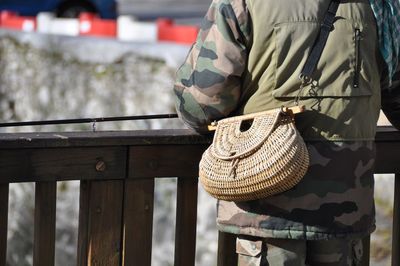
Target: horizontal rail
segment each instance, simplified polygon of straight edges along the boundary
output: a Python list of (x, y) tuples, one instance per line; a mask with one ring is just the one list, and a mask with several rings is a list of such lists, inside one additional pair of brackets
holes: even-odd
[[(210, 144), (212, 137), (197, 134), (189, 130), (156, 130), (150, 131), (80, 132), (0, 134), (0, 265), (4, 264), (7, 245), (6, 240), (9, 183), (24, 182), (36, 182), (34, 254), (34, 265), (54, 265), (54, 242), (56, 182), (67, 180), (81, 180), (78, 243), (78, 265), (151, 265), (151, 250), (154, 195), (154, 179), (164, 177), (178, 177), (177, 188), (177, 200), (175, 256), (175, 265), (194, 265), (197, 207), (197, 183), (198, 163), (204, 150)], [(400, 133), (389, 127), (379, 128), (376, 140), (377, 156), (375, 173), (400, 173), (400, 166), (398, 154), (400, 147)], [(223, 266), (235, 264), (236, 260), (234, 255), (235, 239), (234, 235), (219, 233), (218, 265)], [(395, 184), (395, 207), (393, 221), (393, 265), (399, 265), (400, 182), (397, 174)]]
[(177, 129), (173, 130), (156, 130), (118, 131), (102, 131), (92, 132), (88, 131), (76, 132), (55, 132), (33, 133), (0, 133), (0, 145), (1, 149), (43, 148), (79, 147), (93, 147), (116, 146), (161, 145), (169, 144), (170, 145), (191, 145), (208, 144), (212, 142), (210, 136), (200, 135), (190, 130), (184, 129)]
[[(155, 130), (117, 131), (104, 131), (92, 132), (88, 131), (76, 132), (54, 132), (32, 133), (0, 133), (0, 149), (44, 148), (79, 147), (93, 147), (116, 146), (137, 146), (142, 145), (146, 146), (163, 145), (207, 145), (211, 143), (212, 139), (212, 135), (200, 135), (191, 130), (185, 129), (176, 129), (172, 130)], [(378, 127), (375, 143), (396, 143), (400, 142), (400, 132), (391, 127)]]
[[(184, 176), (197, 177), (197, 168), (192, 166), (197, 164), (203, 151), (211, 141), (211, 136), (203, 136), (188, 130), (155, 130), (151, 131), (84, 132), (44, 133), (30, 133), (0, 134), (0, 183), (53, 181), (76, 180), (94, 180), (115, 179)], [(400, 165), (398, 161), (398, 152), (400, 148), (400, 133), (391, 128), (384, 127), (379, 130), (376, 140), (377, 156), (375, 173), (400, 173)], [(126, 175), (127, 156), (132, 159), (129, 163), (135, 168), (134, 174)]]

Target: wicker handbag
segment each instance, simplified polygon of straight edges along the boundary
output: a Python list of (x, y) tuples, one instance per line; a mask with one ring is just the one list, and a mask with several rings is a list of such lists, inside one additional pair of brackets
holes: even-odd
[[(243, 201), (259, 199), (285, 191), (296, 185), (306, 173), (309, 163), (308, 151), (304, 142), (294, 125), (293, 113), (289, 110), (278, 109), (272, 111), (268, 111), (222, 119), (218, 122), (212, 145), (203, 154), (199, 167), (199, 177), (204, 189), (215, 198), (230, 201)], [(245, 124), (251, 122), (249, 129), (243, 129)]]
[[(297, 184), (306, 173), (309, 165), (309, 156), (305, 143), (294, 125), (293, 112), (289, 108), (275, 110), (228, 118), (222, 120), (218, 122), (212, 145), (203, 154), (199, 167), (199, 176), (205, 190), (218, 199), (233, 201), (243, 201), (260, 199), (288, 190)], [(299, 96), (304, 86), (311, 84), (313, 80), (312, 76), (319, 60), (334, 23), (337, 10), (341, 0), (331, 0), (317, 36), (299, 77), (301, 82), (298, 96), (294, 99), (294, 103), (298, 105)], [(252, 121), (249, 128), (243, 128), (248, 121)]]

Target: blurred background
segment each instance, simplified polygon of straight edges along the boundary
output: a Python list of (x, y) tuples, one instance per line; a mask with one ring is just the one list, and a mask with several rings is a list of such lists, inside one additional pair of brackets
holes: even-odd
[(183, 18), (189, 18), (202, 17), (210, 4), (210, 0), (2, 0), (0, 3), (0, 9), (5, 10), (14, 11), (24, 16), (35, 16), (41, 12), (53, 12), (59, 17), (71, 18), (78, 17), (79, 13), (84, 12), (88, 12), (97, 13), (100, 17), (108, 19), (113, 19), (120, 15), (131, 15), (143, 20), (148, 20), (160, 17)]
[[(196, 37), (201, 20), (212, 0), (65, 0), (0, 0), (0, 122), (72, 118), (170, 113), (175, 112), (171, 93), (176, 69), (180, 66)], [(8, 245), (7, 265), (18, 266), (32, 265), (34, 197), (34, 184), (22, 183), (10, 185)], [(156, 181), (152, 265), (173, 265), (176, 185), (176, 180), (172, 178)], [(79, 193), (79, 182), (58, 182), (57, 198), (56, 265), (76, 265)], [(372, 236), (371, 265), (390, 265), (390, 258), (393, 194), (387, 188), (393, 188), (394, 175), (377, 175), (376, 180), (377, 231)], [(208, 266), (216, 265), (217, 249), (217, 233), (215, 225), (215, 201), (199, 187), (196, 265)], [(180, 121), (175, 119), (167, 121), (141, 121), (98, 124), (96, 130), (125, 130), (175, 128), (185, 128)], [(84, 124), (0, 129), (3, 132), (73, 131), (91, 130), (91, 125)], [(382, 115), (379, 124), (389, 124)]]

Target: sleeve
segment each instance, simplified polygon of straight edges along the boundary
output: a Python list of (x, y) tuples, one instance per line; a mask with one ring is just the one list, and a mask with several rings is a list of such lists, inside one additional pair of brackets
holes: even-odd
[(391, 87), (387, 86), (388, 82), (384, 82), (384, 86), (382, 88), (382, 99), (381, 97), (382, 110), (388, 119), (396, 129), (400, 130), (400, 67), (398, 67), (392, 79)]
[(190, 127), (200, 132), (205, 131), (207, 125), (213, 121), (227, 116), (237, 107), (241, 92), (242, 75), (246, 66), (247, 58), (247, 48), (250, 34), (249, 25), (249, 17), (244, 0), (213, 0), (209, 9), (203, 21), (196, 41), (193, 45), (183, 65), (178, 69), (174, 86), (175, 104), (179, 117)]

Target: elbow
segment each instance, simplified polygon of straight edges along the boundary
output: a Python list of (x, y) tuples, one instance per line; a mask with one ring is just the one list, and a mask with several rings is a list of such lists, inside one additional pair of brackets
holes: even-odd
[(191, 94), (186, 93), (182, 90), (175, 90), (175, 107), (178, 115), (181, 121), (188, 127), (199, 133), (206, 133), (208, 130), (207, 126), (208, 126), (210, 122), (200, 104), (195, 100)]

